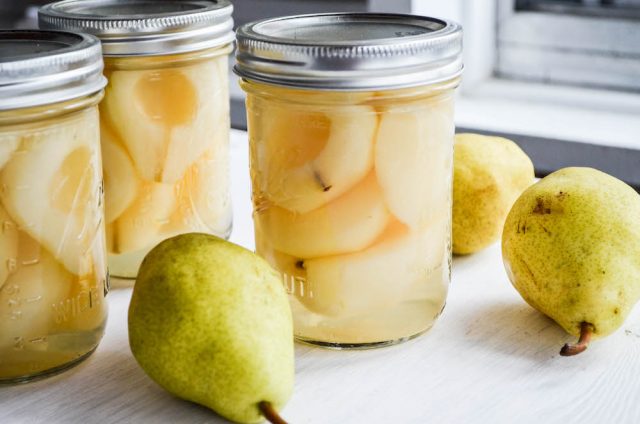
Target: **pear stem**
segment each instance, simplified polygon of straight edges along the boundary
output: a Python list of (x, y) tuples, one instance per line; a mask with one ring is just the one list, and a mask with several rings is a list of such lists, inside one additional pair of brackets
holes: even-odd
[(288, 424), (278, 413), (270, 402), (265, 401), (261, 401), (258, 406), (261, 412), (268, 421), (273, 424)]
[(576, 355), (586, 350), (591, 339), (592, 335), (594, 331), (594, 326), (587, 322), (582, 322), (579, 340), (576, 344), (565, 344), (560, 351), (560, 355), (565, 356), (571, 356)]

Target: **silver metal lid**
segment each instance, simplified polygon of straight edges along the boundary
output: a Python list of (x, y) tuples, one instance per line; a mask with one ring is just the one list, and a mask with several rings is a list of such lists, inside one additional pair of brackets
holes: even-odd
[(41, 28), (58, 29), (89, 33), (99, 37), (103, 44), (103, 55), (108, 56), (143, 56), (162, 55), (194, 51), (221, 46), (232, 42), (234, 38), (232, 13), (233, 7), (228, 0), (65, 0), (48, 4), (39, 9), (39, 24)]
[(248, 23), (237, 30), (237, 43), (235, 72), (243, 78), (271, 84), (304, 88), (331, 90), (360, 90), (401, 88), (443, 81), (460, 75), (462, 71), (462, 27), (453, 22), (422, 16), (390, 14), (344, 13), (290, 16)]
[(102, 73), (103, 65), (100, 43), (98, 39), (89, 35), (55, 31), (17, 30), (1, 30), (0, 35), (0, 110), (5, 110), (44, 105), (68, 100), (92, 94), (102, 90), (106, 84), (106, 80)]

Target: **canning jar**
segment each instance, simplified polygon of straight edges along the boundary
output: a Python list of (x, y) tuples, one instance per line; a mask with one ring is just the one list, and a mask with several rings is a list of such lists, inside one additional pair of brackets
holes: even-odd
[(0, 383), (24, 381), (59, 371), (79, 362), (93, 351), (102, 337), (107, 315), (106, 295), (108, 288), (106, 261), (98, 107), (106, 81), (102, 75), (102, 59), (99, 41), (92, 36), (46, 31), (0, 31)]
[(380, 14), (320, 14), (270, 19), (243, 25), (237, 32), (237, 71), (246, 94), (256, 250), (280, 271), (291, 299), (296, 337), (301, 341), (334, 348), (366, 348), (397, 343), (422, 333), (430, 328), (443, 309), (450, 279), (450, 249), (454, 89), (458, 84), (461, 71), (461, 28), (455, 23), (419, 16)]
[(114, 277), (135, 278), (141, 261), (151, 248), (164, 239), (181, 233), (204, 232), (227, 238), (230, 234), (232, 218), (229, 176), (229, 133), (228, 56), (232, 47), (233, 35), (232, 6), (227, 0), (162, 0), (151, 2), (144, 0), (67, 0), (44, 6), (39, 13), (40, 27), (91, 33), (101, 39), (108, 82), (100, 108), (101, 132), (105, 187), (105, 212), (110, 274)]

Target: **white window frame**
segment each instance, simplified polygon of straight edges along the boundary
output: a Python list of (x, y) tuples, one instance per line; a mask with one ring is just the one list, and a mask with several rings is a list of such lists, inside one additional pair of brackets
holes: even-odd
[(608, 146), (640, 149), (640, 93), (548, 84), (536, 82), (510, 80), (496, 77), (494, 71), (497, 60), (498, 23), (509, 25), (508, 19), (513, 19), (513, 5), (500, 0), (414, 0), (411, 8), (414, 13), (443, 17), (461, 22), (464, 28), (464, 51), (465, 71), (456, 109), (456, 124), (461, 127), (515, 134), (527, 135)]

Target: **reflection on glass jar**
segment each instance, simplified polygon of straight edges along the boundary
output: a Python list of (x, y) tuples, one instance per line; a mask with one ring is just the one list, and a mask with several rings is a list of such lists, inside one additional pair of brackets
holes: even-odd
[[(98, 39), (71, 34), (28, 31), (22, 32), (0, 32), (0, 47), (18, 44), (27, 47), (13, 60), (14, 84), (0, 85), (0, 166), (0, 311), (0, 382), (22, 381), (63, 369), (85, 357), (94, 350), (102, 336), (107, 316), (106, 296), (108, 287), (106, 262), (99, 119), (97, 104), (102, 97), (103, 78), (101, 74), (102, 61)], [(58, 43), (44, 60), (35, 56), (42, 54), (38, 43), (45, 45)], [(77, 56), (60, 59), (56, 51), (62, 47), (74, 49)], [(44, 93), (31, 91), (35, 81), (42, 87), (53, 81)], [(69, 101), (54, 101), (75, 96)], [(58, 84), (63, 79), (68, 85)], [(75, 74), (83, 73), (79, 80)]]
[(104, 101), (100, 104), (106, 203), (106, 217), (109, 257), (113, 275), (128, 277), (135, 276), (140, 262), (147, 252), (160, 241), (177, 234), (198, 231), (228, 237), (231, 228), (232, 212), (229, 190), (229, 117), (227, 57), (230, 48), (226, 48), (176, 56), (131, 59), (105, 58), (105, 74), (109, 80)]
[[(296, 80), (283, 68), (272, 74), (248, 60), (253, 30), (276, 45), (284, 33), (283, 26), (295, 24), (296, 17), (280, 22), (278, 34), (269, 39), (269, 23), (248, 25), (239, 30), (238, 73), (243, 77), (242, 88), (246, 91), (255, 231), (257, 251), (282, 273), (283, 281), (290, 295), (296, 338), (323, 346), (361, 348), (392, 344), (420, 334), (432, 326), (444, 307), (450, 278), (450, 240), (453, 140), (454, 133), (453, 92), (458, 83), (457, 73), (432, 83), (408, 84), (408, 88), (389, 87), (374, 81), (371, 89), (349, 90), (349, 79), (337, 91), (336, 74), (328, 75), (327, 87), (321, 85), (326, 66), (312, 76), (296, 75)], [(340, 32), (342, 18), (332, 22), (306, 23), (314, 28), (313, 41), (298, 33), (308, 45), (322, 44), (323, 24), (331, 32)], [(365, 76), (354, 76), (360, 84)], [(388, 23), (383, 20), (375, 30)]]
[[(90, 1), (59, 2), (44, 8), (40, 14), (41, 26), (92, 32), (102, 39), (105, 59), (105, 74), (109, 81), (104, 100), (100, 105), (102, 151), (104, 163), (106, 229), (110, 271), (113, 276), (134, 278), (146, 253), (162, 240), (181, 233), (202, 232), (228, 237), (231, 229), (232, 213), (229, 189), (229, 127), (228, 58), (231, 48), (232, 33), (231, 6), (228, 2), (211, 0), (188, 3), (169, 1), (156, 4), (137, 0), (125, 3), (112, 0)], [(103, 15), (93, 22), (93, 13)]]

